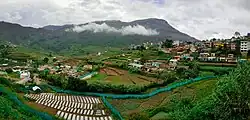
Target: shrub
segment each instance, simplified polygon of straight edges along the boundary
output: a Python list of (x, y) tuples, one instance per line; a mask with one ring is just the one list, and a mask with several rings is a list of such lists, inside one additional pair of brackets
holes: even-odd
[(0, 84), (6, 85), (7, 86), (11, 86), (11, 83), (8, 79), (0, 77)]
[(131, 115), (130, 113), (128, 120), (149, 120), (149, 118), (148, 114), (142, 113), (132, 113)]
[(10, 68), (9, 68), (5, 70), (8, 74), (12, 73), (14, 71)]

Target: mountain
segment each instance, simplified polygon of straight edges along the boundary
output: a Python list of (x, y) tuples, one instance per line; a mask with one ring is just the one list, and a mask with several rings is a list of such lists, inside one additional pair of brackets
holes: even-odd
[(180, 32), (168, 24), (168, 22), (164, 20), (160, 19), (150, 18), (151, 19), (146, 19), (129, 22), (123, 22), (118, 20), (98, 21), (83, 24), (75, 25), (65, 25), (59, 26), (51, 25), (40, 28), (24, 27), (18, 24), (14, 24), (5, 22), (0, 22), (0, 41), (8, 41), (14, 44), (21, 45), (27, 47), (38, 49), (47, 50), (58, 52), (68, 51), (72, 49), (81, 48), (91, 45), (92, 46), (105, 46), (122, 47), (126, 46), (130, 44), (138, 44), (149, 41), (154, 42), (158, 42), (164, 40), (168, 38), (175, 40), (188, 41), (196, 41), (196, 39), (186, 34)]
[(51, 30), (56, 31), (54, 30), (59, 30), (71, 27), (75, 26), (73, 25), (65, 25), (61, 26), (57, 25), (50, 25), (42, 27), (42, 28), (46, 30)]

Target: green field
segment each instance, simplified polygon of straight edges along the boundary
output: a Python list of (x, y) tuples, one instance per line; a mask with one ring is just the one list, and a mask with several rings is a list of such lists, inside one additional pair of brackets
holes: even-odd
[(188, 85), (187, 86), (178, 88), (170, 92), (161, 93), (157, 95), (147, 99), (135, 99), (117, 100), (109, 99), (110, 103), (121, 112), (122, 116), (126, 119), (129, 119), (129, 115), (130, 116), (137, 113), (139, 114), (143, 114), (144, 113), (150, 115), (147, 117), (160, 118), (165, 118), (167, 114), (164, 114), (164, 111), (160, 111), (155, 113), (153, 112), (157, 109), (168, 107), (170, 108), (173, 105), (172, 102), (173, 99), (179, 100), (186, 99), (186, 98), (191, 99), (191, 101), (195, 103), (197, 101), (203, 98), (212, 93), (212, 91), (215, 87), (215, 85), (217, 81), (217, 79), (213, 79), (206, 81), (202, 81)]

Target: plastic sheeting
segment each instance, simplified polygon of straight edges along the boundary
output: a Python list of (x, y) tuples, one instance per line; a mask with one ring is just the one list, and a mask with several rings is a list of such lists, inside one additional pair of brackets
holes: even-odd
[(183, 86), (196, 82), (203, 80), (207, 80), (209, 79), (216, 78), (216, 76), (207, 76), (205, 77), (198, 77), (194, 79), (187, 80), (183, 82), (176, 83), (172, 85), (152, 91), (153, 92), (142, 94), (108, 94), (100, 93), (82, 92), (78, 92), (67, 90), (65, 90), (59, 89), (53, 86), (48, 85), (50, 88), (59, 93), (64, 93), (78, 95), (96, 96), (101, 97), (103, 102), (111, 111), (111, 112), (121, 120), (123, 120), (122, 116), (120, 115), (119, 111), (116, 110), (106, 99), (106, 98), (119, 99), (143, 99), (151, 97), (160, 93), (170, 91), (175, 88)]

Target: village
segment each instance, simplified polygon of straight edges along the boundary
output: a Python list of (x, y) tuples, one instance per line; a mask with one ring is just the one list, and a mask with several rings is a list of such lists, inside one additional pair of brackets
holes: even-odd
[[(43, 93), (49, 91), (40, 86), (52, 85), (60, 88), (69, 89), (77, 91), (97, 92), (104, 93), (108, 92), (117, 93), (130, 93), (143, 93), (154, 86), (159, 87), (167, 85), (175, 81), (186, 79), (190, 79), (202, 76), (211, 76), (228, 74), (229, 71), (237, 66), (237, 63), (247, 61), (250, 56), (250, 36), (243, 37), (233, 37), (232, 39), (220, 40), (215, 39), (192, 42), (186, 42), (175, 40), (166, 40), (158, 43), (148, 42), (138, 45), (131, 45), (114, 54), (109, 53), (109, 51), (99, 52), (91, 54), (83, 58), (71, 58), (49, 55), (40, 59), (40, 61), (27, 59), (28, 60), (20, 61), (8, 58), (4, 58), (1, 62), (0, 69), (0, 76), (12, 80), (13, 83), (23, 85), (24, 85), (27, 90), (31, 84), (32, 86), (29, 90), (29, 94), (24, 95), (28, 98), (35, 101), (36, 105), (42, 105), (44, 109), (49, 109), (51, 110), (50, 114), (54, 114), (58, 117), (66, 119), (81, 119), (112, 120), (110, 111), (104, 108), (103, 103), (82, 102), (85, 98), (79, 98), (77, 102), (78, 96), (69, 96), (60, 94)], [(45, 96), (36, 95), (36, 93), (41, 93), (46, 94)], [(95, 107), (88, 108), (88, 105), (95, 105)], [(88, 99), (100, 99), (96, 98), (86, 97)], [(47, 99), (47, 94), (52, 98)], [(72, 100), (67, 100), (68, 98), (72, 97)], [(60, 106), (59, 102), (64, 104)], [(53, 99), (52, 102), (48, 99)]]
[[(35, 68), (39, 71), (43, 71), (47, 70), (49, 74), (54, 74), (66, 76), (71, 76), (86, 80), (90, 79), (99, 73), (99, 71), (108, 67), (122, 68), (124, 70), (128, 70), (133, 69), (147, 73), (156, 73), (164, 71), (173, 71), (179, 68), (183, 68), (187, 69), (190, 67), (184, 64), (188, 62), (197, 61), (200, 65), (204, 64), (211, 65), (225, 65), (223, 66), (232, 65), (236, 65), (236, 63), (242, 61), (246, 61), (249, 56), (250, 45), (249, 36), (242, 37), (236, 36), (230, 39), (220, 40), (213, 39), (211, 40), (198, 41), (193, 43), (189, 42), (175, 41), (169, 40), (158, 43), (152, 43), (148, 42), (141, 45), (132, 45), (123, 53), (119, 55), (108, 56), (100, 62), (96, 63), (93, 57), (91, 62), (87, 61), (67, 59), (62, 59), (55, 57), (50, 58), (51, 62), (45, 61), (44, 65), (40, 65)], [(6, 63), (1, 63), (0, 70), (2, 70), (1, 75), (4, 75), (6, 70), (10, 69), (14, 72), (18, 72), (20, 80), (24, 80), (27, 82), (18, 82), (21, 83), (25, 83), (32, 80), (34, 78), (30, 78), (31, 74), (29, 70), (34, 69), (32, 60), (27, 60), (27, 62), (22, 62), (22, 66), (10, 66)], [(154, 59), (159, 55), (153, 55), (145, 56), (135, 55), (135, 52), (143, 54), (143, 51), (146, 51), (150, 53), (154, 54), (154, 51), (158, 51), (164, 59)], [(99, 58), (106, 52), (98, 52), (95, 56)], [(17, 63), (16, 60), (3, 59), (13, 63)], [(114, 73), (120, 70), (116, 71), (113, 69)]]

